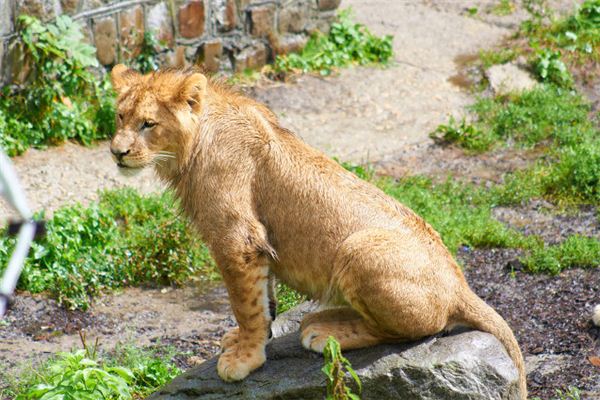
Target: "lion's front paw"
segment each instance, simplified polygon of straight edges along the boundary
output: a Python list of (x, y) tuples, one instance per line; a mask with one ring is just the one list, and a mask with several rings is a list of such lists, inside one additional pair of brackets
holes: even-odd
[(229, 382), (243, 380), (249, 373), (263, 365), (266, 360), (266, 358), (264, 350), (259, 350), (251, 351), (242, 347), (238, 344), (236, 344), (226, 350), (219, 358), (217, 365), (217, 371), (222, 380)]
[(329, 332), (325, 329), (319, 324), (311, 324), (302, 330), (301, 335), (301, 341), (304, 348), (320, 353), (323, 353), (327, 340), (329, 336)]
[(237, 327), (230, 330), (224, 334), (221, 340), (221, 348), (222, 352), (226, 351), (229, 348), (237, 344), (238, 343), (239, 329)]

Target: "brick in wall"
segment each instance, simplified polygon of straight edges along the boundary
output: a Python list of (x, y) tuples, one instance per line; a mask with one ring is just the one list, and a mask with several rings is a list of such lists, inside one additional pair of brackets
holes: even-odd
[(117, 33), (116, 22), (113, 16), (101, 18), (93, 20), (94, 41), (97, 51), (97, 58), (102, 65), (111, 65), (115, 63), (117, 59)]
[(251, 8), (248, 12), (250, 25), (249, 30), (252, 35), (258, 37), (265, 37), (273, 32), (275, 15), (275, 7), (271, 5), (264, 5)]
[(166, 44), (171, 47), (174, 45), (174, 35), (171, 17), (166, 2), (161, 2), (147, 9), (147, 25), (148, 30), (154, 33), (159, 41)]
[(217, 38), (203, 42), (199, 49), (197, 63), (207, 72), (217, 72), (221, 65), (221, 59), (223, 55), (223, 45), (221, 39)]
[(179, 34), (184, 38), (195, 38), (199, 37), (204, 33), (205, 27), (205, 15), (204, 2), (200, 0), (193, 0), (179, 8), (178, 17)]
[(142, 6), (135, 6), (134, 8), (123, 11), (119, 15), (120, 57), (125, 60), (129, 59), (138, 55), (143, 43), (144, 29), (144, 14)]

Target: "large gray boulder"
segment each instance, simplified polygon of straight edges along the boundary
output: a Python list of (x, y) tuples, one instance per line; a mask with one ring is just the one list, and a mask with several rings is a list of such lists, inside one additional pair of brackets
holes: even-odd
[[(345, 352), (363, 383), (362, 399), (384, 400), (389, 399), (486, 399), (518, 399), (517, 370), (497, 339), (490, 334), (474, 331), (470, 331), (430, 338), (415, 343), (385, 345)], [(323, 360), (322, 356), (306, 350), (301, 346), (298, 332), (288, 333), (290, 329), (297, 328), (302, 313), (315, 307), (304, 304), (302, 309), (283, 315), (274, 330), (285, 335), (274, 339), (267, 347), (267, 363), (240, 383), (226, 383), (220, 380), (216, 372), (217, 357), (181, 375), (149, 398), (153, 400), (224, 399), (323, 399), (325, 394), (325, 377), (321, 371)]]

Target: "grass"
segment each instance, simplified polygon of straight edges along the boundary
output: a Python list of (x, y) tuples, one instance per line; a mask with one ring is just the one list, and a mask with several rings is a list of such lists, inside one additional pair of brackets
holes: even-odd
[(299, 53), (277, 56), (274, 62), (273, 69), (276, 74), (291, 72), (317, 72), (323, 75), (328, 75), (336, 69), (353, 64), (365, 65), (374, 64), (387, 64), (393, 56), (392, 36), (387, 35), (382, 37), (378, 37), (372, 34), (367, 27), (352, 20), (350, 8), (340, 12), (335, 22), (331, 26), (329, 34), (325, 35), (318, 32), (312, 35), (303, 50)]
[(503, 49), (491, 50), (479, 50), (479, 59), (483, 68), (487, 69), (494, 65), (507, 63), (513, 60), (518, 56), (518, 52), (516, 50), (509, 48), (501, 48)]
[(516, 6), (514, 2), (510, 0), (500, 0), (499, 2), (494, 5), (491, 11), (494, 14), (500, 16), (506, 16), (511, 14), (515, 12), (516, 8)]
[[(142, 196), (130, 189), (102, 192), (99, 201), (86, 207), (79, 205), (66, 206), (56, 211), (47, 224), (47, 235), (40, 241), (34, 244), (17, 288), (35, 293), (47, 292), (69, 308), (85, 309), (89, 306), (90, 298), (106, 290), (133, 285), (171, 285), (180, 284), (191, 279), (216, 279), (214, 264), (206, 248), (190, 230), (187, 222), (180, 215), (176, 204), (170, 194)], [(0, 242), (0, 268), (5, 266), (14, 245), (14, 239), (2, 238)]]
[[(580, 95), (573, 91), (558, 87), (552, 84), (545, 84), (533, 90), (501, 97), (478, 99), (476, 103), (469, 107), (473, 120), (468, 123), (466, 117), (459, 121), (451, 118), (448, 124), (441, 125), (430, 135), (437, 141), (443, 143), (453, 143), (471, 152), (477, 153), (491, 150), (501, 146), (514, 146), (522, 148), (530, 148), (537, 147), (542, 149), (542, 155), (537, 163), (529, 169), (507, 177), (507, 185), (501, 196), (506, 200), (529, 197), (547, 197), (553, 200), (571, 202), (596, 203), (600, 202), (600, 131), (589, 116), (590, 108), (589, 103)], [(524, 197), (511, 190), (519, 186)]]
[(105, 354), (99, 354), (96, 348), (90, 349), (84, 346), (84, 349), (58, 353), (37, 367), (31, 367), (17, 378), (6, 375), (4, 371), (0, 373), (0, 377), (5, 378), (9, 386), (0, 389), (0, 398), (13, 398), (17, 400), (40, 400), (63, 399), (116, 400), (143, 399), (182, 372), (170, 360), (175, 353), (173, 348), (163, 347), (160, 351), (137, 348), (131, 345), (120, 345), (112, 352)]
[(432, 134), (433, 139), (443, 142), (453, 142), (468, 150), (475, 152), (487, 151), (506, 143), (529, 148), (548, 140), (559, 146), (581, 144), (598, 136), (598, 130), (589, 118), (590, 105), (583, 97), (575, 92), (561, 88), (551, 84), (545, 84), (527, 92), (495, 97), (481, 97), (466, 109), (472, 114), (472, 122), (450, 120), (449, 124), (440, 126)]

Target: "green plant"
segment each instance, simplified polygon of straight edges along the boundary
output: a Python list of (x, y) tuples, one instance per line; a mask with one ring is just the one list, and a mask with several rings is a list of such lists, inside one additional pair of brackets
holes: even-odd
[(464, 148), (475, 151), (483, 151), (488, 149), (493, 142), (493, 138), (485, 134), (489, 132), (481, 130), (474, 125), (467, 122), (465, 118), (462, 118), (459, 123), (455, 118), (451, 116), (448, 124), (439, 125), (430, 135), (430, 137), (439, 143), (455, 143)]
[(359, 395), (355, 394), (345, 383), (346, 372), (351, 376), (357, 387), (359, 394), (362, 390), (362, 385), (358, 376), (352, 367), (351, 363), (342, 355), (340, 345), (334, 337), (330, 336), (327, 341), (323, 352), (325, 363), (322, 369), (327, 378), (327, 389), (326, 400), (360, 400)]
[(4, 393), (15, 400), (31, 400), (78, 399), (101, 400), (112, 399), (116, 400), (137, 399), (144, 398), (182, 372), (169, 359), (175, 354), (172, 348), (167, 347), (160, 351), (137, 348), (131, 345), (120, 345), (112, 352), (99, 355), (97, 343), (90, 349), (85, 342), (85, 336), (82, 336), (83, 349), (56, 354), (47, 361), (16, 378), (9, 377), (11, 382), (8, 388), (4, 389)]
[(79, 350), (72, 353), (59, 353), (57, 359), (49, 363), (38, 384), (34, 384), (21, 394), (17, 395), (16, 400), (84, 399), (97, 400), (112, 399), (131, 399), (132, 397), (128, 389), (135, 378), (129, 369), (121, 367), (102, 367), (97, 360), (89, 357), (85, 350)]
[(150, 31), (143, 32), (140, 49), (136, 56), (130, 62), (131, 67), (143, 73), (146, 73), (157, 70), (159, 67), (157, 56), (159, 52), (157, 49), (160, 49), (165, 46), (159, 41), (154, 32)]
[(177, 376), (181, 374), (182, 371), (170, 361), (177, 353), (174, 348), (167, 346), (161, 346), (160, 350), (154, 349), (141, 349), (131, 345), (124, 345), (120, 344), (108, 356), (104, 364), (111, 367), (124, 366), (130, 370), (134, 378), (130, 386), (135, 398), (146, 398), (146, 397)]
[(561, 59), (561, 53), (558, 51), (554, 51), (547, 49), (543, 49), (536, 52), (535, 58), (533, 62), (534, 69), (541, 80), (545, 82), (551, 82), (562, 87), (571, 87), (573, 84), (573, 79), (565, 64)]
[(106, 81), (98, 80), (89, 68), (99, 67), (95, 57), (95, 48), (84, 42), (81, 26), (73, 21), (67, 16), (59, 16), (53, 23), (43, 24), (34, 17), (23, 15), (18, 18), (18, 31), (22, 45), (23, 60), (25, 81), (23, 86), (5, 86), (0, 93), (0, 145), (11, 155), (19, 154), (29, 147), (42, 147), (48, 144), (57, 144), (69, 139), (75, 139), (85, 144), (106, 137), (114, 128), (114, 105), (110, 86)]
[(293, 71), (307, 72), (314, 71), (324, 75), (329, 75), (334, 69), (346, 66), (353, 63), (362, 65), (371, 64), (386, 64), (391, 58), (393, 53), (391, 36), (378, 37), (374, 35), (363, 25), (352, 21), (351, 10), (347, 9), (340, 12), (336, 21), (332, 25), (328, 35), (317, 33), (313, 34), (301, 53), (294, 53), (276, 57), (274, 64), (274, 69), (277, 73)]
[[(42, 240), (34, 244), (25, 265), (18, 288), (35, 293), (47, 291), (67, 307), (84, 309), (88, 307), (90, 298), (106, 290), (125, 286), (145, 284), (161, 285), (180, 284), (191, 279), (214, 279), (218, 277), (208, 251), (190, 230), (186, 221), (180, 216), (176, 203), (170, 194), (142, 196), (130, 189), (102, 192), (99, 202), (87, 206), (73, 205), (57, 210), (47, 224), (47, 234)], [(14, 239), (0, 238), (0, 271), (4, 268), (14, 245)]]

